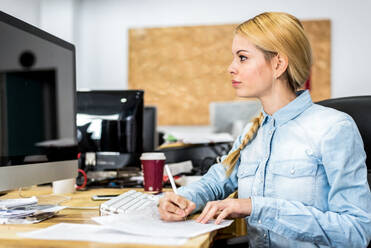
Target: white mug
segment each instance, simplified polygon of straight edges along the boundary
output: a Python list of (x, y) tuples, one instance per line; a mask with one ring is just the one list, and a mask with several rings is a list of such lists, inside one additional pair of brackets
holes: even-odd
[(53, 184), (53, 194), (65, 194), (74, 193), (76, 189), (76, 179), (74, 178), (70, 178), (72, 179), (67, 179), (63, 180), (55, 181), (51, 184)]

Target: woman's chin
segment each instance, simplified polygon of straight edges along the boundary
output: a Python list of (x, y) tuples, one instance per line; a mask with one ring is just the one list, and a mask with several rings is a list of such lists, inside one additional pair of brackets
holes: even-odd
[(257, 97), (253, 94), (245, 91), (242, 91), (236, 90), (236, 95), (237, 97), (246, 98)]

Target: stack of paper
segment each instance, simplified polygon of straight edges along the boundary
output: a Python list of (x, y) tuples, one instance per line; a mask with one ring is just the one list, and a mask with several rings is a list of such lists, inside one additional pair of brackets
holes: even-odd
[(32, 197), (30, 198), (24, 198), (12, 199), (0, 200), (0, 224), (25, 224), (36, 223), (51, 217), (55, 215), (59, 210), (66, 208), (62, 206), (50, 205), (38, 205), (37, 202), (38, 202), (36, 197)]
[(35, 196), (28, 198), (24, 198), (8, 199), (0, 200), (0, 209), (10, 209), (15, 207), (31, 205), (37, 204), (37, 198)]

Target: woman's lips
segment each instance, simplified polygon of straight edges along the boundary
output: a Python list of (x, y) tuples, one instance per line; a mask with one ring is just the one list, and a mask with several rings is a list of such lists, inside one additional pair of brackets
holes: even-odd
[(241, 84), (241, 82), (240, 81), (232, 80), (232, 86), (235, 87)]

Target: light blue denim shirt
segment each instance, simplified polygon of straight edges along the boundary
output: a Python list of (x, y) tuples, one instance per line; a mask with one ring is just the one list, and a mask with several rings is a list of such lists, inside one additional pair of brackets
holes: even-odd
[[(271, 116), (263, 112), (264, 120), (255, 137), (243, 150), (235, 168), (230, 177), (226, 179), (225, 168), (220, 164), (213, 165), (200, 181), (179, 189), (179, 194), (196, 203), (196, 209), (200, 210), (209, 201), (224, 199), (237, 189), (239, 198), (252, 198), (252, 214), (246, 218), (250, 245), (256, 247), (366, 247), (371, 237), (371, 194), (367, 180), (366, 157), (361, 136), (353, 119), (345, 113), (313, 103), (308, 91), (301, 91), (294, 100)], [(250, 129), (250, 122), (234, 143), (232, 151), (238, 147), (245, 134)]]

